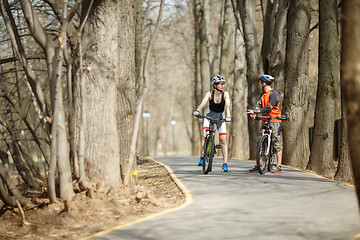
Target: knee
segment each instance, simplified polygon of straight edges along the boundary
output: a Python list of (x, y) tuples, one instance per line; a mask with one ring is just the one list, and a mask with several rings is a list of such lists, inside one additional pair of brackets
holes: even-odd
[(226, 138), (220, 138), (220, 144), (224, 146), (225, 144), (226, 146)]

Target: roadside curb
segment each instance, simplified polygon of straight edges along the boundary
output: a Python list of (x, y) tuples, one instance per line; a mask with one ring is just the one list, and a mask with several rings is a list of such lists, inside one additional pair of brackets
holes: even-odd
[[(333, 182), (338, 183), (345, 185), (349, 187), (355, 188), (355, 185), (350, 183), (344, 182), (329, 178), (322, 176), (310, 170), (305, 170), (298, 168), (287, 165), (283, 165), (283, 164), (281, 165), (287, 167), (285, 168), (289, 168), (305, 173), (307, 173), (316, 177)], [(240, 161), (256, 162), (255, 160), (246, 160), (235, 158), (230, 158), (228, 159)], [(359, 235), (360, 237), (360, 234)]]
[(190, 192), (180, 180), (179, 180), (170, 167), (149, 157), (146, 157), (146, 159), (153, 161), (158, 164), (165, 168), (168, 173), (170, 177), (181, 191), (183, 193), (185, 198), (185, 202), (181, 205), (175, 208), (169, 209), (158, 213), (152, 214), (142, 218), (126, 223), (122, 224), (106, 230), (98, 232), (90, 236), (79, 238), (79, 240), (84, 240), (93, 238), (107, 233), (133, 225), (156, 217), (170, 213), (184, 208), (191, 204), (193, 202), (193, 198), (191, 193)]

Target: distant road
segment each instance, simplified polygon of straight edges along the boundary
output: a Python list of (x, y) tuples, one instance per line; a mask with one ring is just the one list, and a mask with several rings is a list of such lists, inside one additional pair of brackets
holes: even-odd
[(201, 167), (196, 166), (199, 157), (186, 156), (181, 157), (155, 158), (170, 167), (176, 175), (191, 193), (193, 200), (192, 204), (179, 210), (163, 215), (102, 235), (92, 239), (141, 239), (145, 240), (202, 239), (262, 239), (271, 240), (330, 239), (349, 240), (360, 233), (360, 225), (359, 210), (354, 189), (343, 184), (326, 180), (310, 174), (284, 167), (282, 174), (272, 174), (268, 173), (264, 175), (247, 173), (254, 163), (249, 161), (229, 160), (229, 173), (221, 172), (221, 159), (215, 159), (213, 171), (207, 175), (202, 174)]

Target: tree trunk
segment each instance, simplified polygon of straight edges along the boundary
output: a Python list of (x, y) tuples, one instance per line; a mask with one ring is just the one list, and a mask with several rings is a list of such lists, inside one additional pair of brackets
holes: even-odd
[(265, 15), (263, 21), (263, 35), (261, 51), (263, 65), (263, 69), (264, 73), (269, 74), (270, 74), (269, 68), (270, 58), (271, 49), (273, 40), (274, 40), (273, 35), (275, 24), (275, 17), (276, 1), (272, 2), (271, 0), (267, 0)]
[(249, 140), (248, 131), (246, 127), (247, 123), (247, 117), (246, 113), (247, 107), (247, 88), (246, 75), (245, 50), (244, 41), (240, 32), (241, 31), (237, 29), (235, 39), (235, 47), (236, 51), (235, 55), (234, 72), (234, 81), (232, 97), (232, 120), (231, 125), (232, 129), (230, 137), (231, 141), (231, 145), (229, 154), (231, 158), (244, 159), (249, 159)]
[(143, 35), (144, 17), (143, 6), (142, 6), (144, 1), (142, 0), (136, 0), (136, 13), (135, 18), (136, 16), (135, 35), (135, 71), (136, 77), (135, 75), (136, 87), (137, 85), (136, 92), (137, 90), (136, 96), (139, 96), (139, 90), (141, 89), (142, 81), (142, 74), (143, 60), (142, 56), (143, 40)]
[[(95, 2), (88, 19), (84, 26), (84, 33), (82, 39), (84, 66), (80, 66), (87, 70), (84, 74), (86, 85), (87, 116), (84, 158), (87, 177), (91, 181), (100, 181), (108, 187), (120, 187), (122, 183), (120, 171), (120, 163), (125, 173), (127, 167), (131, 132), (134, 112), (133, 104), (135, 99), (135, 42), (134, 1), (130, 0), (114, 1), (107, 0)], [(79, 126), (81, 114), (80, 107), (79, 83), (77, 80), (75, 91), (75, 124)]]
[(287, 49), (285, 63), (285, 86), (284, 109), (283, 113), (288, 116), (288, 121), (284, 121), (284, 129), (283, 133), (284, 145), (283, 155), (284, 163), (296, 167), (304, 169), (307, 165), (309, 156), (309, 144), (308, 127), (304, 124), (306, 121), (309, 102), (308, 89), (309, 81), (308, 77), (309, 61), (309, 39), (310, 11), (309, 0), (291, 0), (290, 3), (288, 16)]
[(287, 26), (287, 16), (289, 4), (289, 0), (279, 0), (278, 7), (278, 12), (277, 10), (275, 25), (273, 33), (271, 50), (269, 64), (269, 71), (271, 75), (275, 78), (274, 87), (278, 92), (280, 96), (281, 101), (280, 102), (280, 110), (282, 107), (284, 96), (284, 89), (285, 79), (284, 75), (285, 69), (285, 58), (286, 48)]
[(143, 69), (143, 85), (140, 92), (137, 103), (133, 129), (131, 136), (131, 141), (128, 159), (128, 166), (125, 172), (125, 176), (124, 180), (125, 186), (133, 186), (137, 184), (138, 179), (136, 163), (136, 142), (138, 135), (143, 104), (146, 97), (147, 91), (150, 83), (147, 74), (148, 69), (147, 68), (152, 48), (153, 43), (156, 37), (160, 24), (163, 10), (164, 0), (161, 1), (159, 8), (159, 12), (155, 28), (151, 37), (148, 44), (144, 58)]
[(360, 78), (359, 66), (360, 62), (360, 6), (358, 0), (350, 0), (346, 1), (342, 1), (342, 12), (343, 20), (341, 54), (341, 72), (343, 93), (344, 93), (348, 117), (349, 137), (350, 150), (354, 180), (356, 187), (356, 191), (358, 198), (359, 204), (360, 206), (360, 157), (359, 159), (360, 151), (359, 145), (360, 139), (360, 125), (359, 121), (360, 115), (360, 94), (359, 96), (360, 88), (359, 84)]
[(329, 151), (329, 149), (334, 149), (334, 133), (335, 111), (336, 91), (335, 84), (338, 84), (339, 68), (338, 16), (337, 0), (319, 0), (319, 47), (319, 61), (318, 84), (315, 112), (314, 128), (309, 163), (308, 168), (323, 176), (330, 177), (334, 177), (334, 169), (333, 164), (335, 160), (334, 157), (334, 151)]
[(212, 38), (211, 29), (212, 27), (211, 22), (212, 12), (210, 0), (201, 0), (202, 4), (202, 15), (201, 13), (203, 25), (202, 28), (204, 41), (203, 43), (206, 48), (207, 54), (202, 56), (208, 59), (208, 64), (209, 64), (208, 68), (209, 72), (209, 77), (216, 75), (216, 71), (214, 71), (214, 64), (216, 55), (214, 49), (214, 41)]
[(195, 14), (195, 19), (198, 31), (199, 41), (199, 47), (200, 65), (200, 69), (201, 83), (202, 81), (201, 88), (201, 96), (204, 96), (207, 91), (209, 91), (211, 82), (210, 81), (210, 65), (208, 53), (207, 41), (204, 14), (201, 12), (203, 11), (203, 7), (200, 0), (194, 0), (194, 5), (195, 11), (194, 16)]
[(33, 206), (33, 205), (30, 200), (21, 195), (20, 191), (17, 189), (15, 185), (11, 179), (10, 171), (10, 167), (7, 153), (1, 150), (0, 155), (2, 163), (0, 163), (0, 199), (6, 204), (4, 205), (12, 206), (16, 207), (16, 199), (20, 202), (22, 206)]
[(72, 186), (72, 178), (69, 157), (68, 138), (63, 98), (62, 70), (64, 50), (66, 47), (67, 38), (66, 37), (67, 21), (65, 20), (67, 16), (67, 1), (65, 0), (63, 4), (62, 18), (63, 20), (60, 33), (58, 40), (59, 45), (57, 49), (57, 54), (55, 54), (52, 63), (51, 82), (54, 87), (54, 92), (52, 97), (53, 117), (56, 128), (53, 128), (52, 135), (56, 137), (56, 145), (51, 149), (57, 152), (52, 154), (52, 161), (56, 161), (59, 174), (59, 182), (60, 196), (65, 205), (65, 211), (69, 211), (69, 205), (74, 194)]
[(349, 134), (349, 129), (347, 121), (347, 116), (345, 102), (344, 97), (342, 97), (341, 100), (341, 112), (342, 116), (341, 121), (341, 137), (340, 139), (341, 143), (339, 161), (336, 173), (334, 178), (338, 181), (345, 181), (350, 183), (354, 183), (353, 177), (353, 173), (351, 165), (351, 161), (349, 149), (349, 140), (348, 142)]
[[(194, 63), (195, 67), (194, 78), (194, 110), (200, 103), (203, 96), (202, 89), (203, 89), (202, 84), (202, 79), (203, 79), (202, 75), (201, 54), (202, 50), (201, 43), (202, 45), (201, 36), (201, 31), (203, 31), (203, 27), (201, 24), (201, 2), (198, 0), (194, 0), (193, 4), (194, 26), (195, 35), (194, 46)], [(192, 122), (192, 127), (193, 131), (192, 136), (192, 148), (191, 150), (193, 155), (199, 155), (201, 149), (200, 142), (200, 138), (202, 134), (202, 129), (200, 121), (198, 119), (194, 118)]]
[[(248, 107), (252, 108), (255, 104), (260, 93), (258, 89), (258, 83), (257, 79), (259, 78), (261, 66), (260, 55), (256, 29), (255, 26), (256, 18), (255, 20), (256, 5), (256, 1), (252, 0), (238, 0), (238, 4), (244, 33), (245, 48), (245, 52), (247, 67), (247, 71), (246, 75), (248, 83), (248, 97), (247, 101)], [(258, 121), (248, 120), (249, 133), (250, 159), (256, 159), (256, 148), (258, 136), (259, 126), (260, 126)]]
[(233, 81), (229, 81), (231, 79), (230, 76), (230, 72), (234, 72), (231, 70), (235, 68), (233, 66), (234, 42), (234, 17), (231, 2), (230, 0), (226, 0), (223, 23), (222, 22), (221, 31), (221, 46), (220, 69), (220, 74), (225, 77), (228, 81), (228, 84)]
[(35, 178), (31, 168), (31, 163), (27, 164), (22, 154), (21, 147), (18, 138), (18, 132), (19, 132), (16, 128), (10, 104), (8, 100), (8, 96), (4, 78), (2, 72), (2, 65), (0, 65), (0, 78), (2, 93), (5, 98), (4, 102), (8, 119), (9, 124), (8, 131), (11, 138), (7, 140), (9, 145), (11, 149), (12, 156), (17, 170), (20, 176), (29, 187), (34, 188), (40, 187)]

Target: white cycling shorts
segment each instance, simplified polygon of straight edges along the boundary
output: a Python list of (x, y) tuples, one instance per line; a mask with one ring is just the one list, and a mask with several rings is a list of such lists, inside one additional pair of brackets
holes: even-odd
[[(226, 124), (223, 120), (223, 122), (219, 122), (216, 124), (218, 133), (219, 133), (219, 136), (224, 135), (226, 135)], [(208, 110), (208, 113), (207, 111), (206, 116), (214, 118), (221, 118), (225, 119), (225, 114), (224, 112), (220, 113), (215, 112)], [(210, 121), (208, 119), (204, 118), (203, 125), (203, 130), (208, 129), (209, 129)]]

